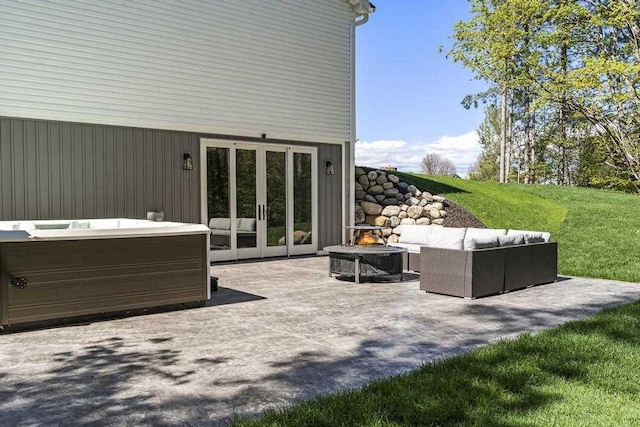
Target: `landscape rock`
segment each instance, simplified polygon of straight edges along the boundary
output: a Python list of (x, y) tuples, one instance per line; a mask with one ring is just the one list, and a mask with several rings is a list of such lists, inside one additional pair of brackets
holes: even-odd
[(406, 200), (409, 200), (412, 196), (412, 194), (410, 193), (406, 193), (404, 196)]
[(384, 189), (381, 185), (374, 185), (368, 188), (368, 193), (374, 195), (382, 194), (385, 190)]
[(385, 189), (384, 193), (386, 196), (395, 197), (399, 192), (399, 190), (395, 188)]
[(404, 211), (401, 211), (398, 215), (399, 218), (402, 219), (407, 218), (408, 216), (407, 212), (403, 210)]
[(447, 212), (445, 210), (441, 210), (439, 211), (440, 213), (441, 218), (445, 218), (447, 216)]
[(409, 206), (405, 204), (404, 204), (402, 205), (401, 206), (401, 210), (405, 211), (407, 210)]
[(430, 225), (430, 219), (425, 217), (423, 217), (418, 219), (417, 218), (416, 223), (418, 225)]
[(409, 218), (417, 219), (421, 217), (423, 212), (423, 211), (422, 207), (416, 206), (410, 206), (407, 211), (407, 214)]
[(400, 178), (395, 175), (391, 174), (390, 174), (388, 175), (387, 176), (388, 180), (395, 184), (398, 184), (400, 182)]
[(421, 199), (418, 205), (422, 207), (426, 206), (428, 203), (429, 202), (425, 199)]
[(376, 180), (377, 183), (381, 185), (387, 182), (388, 181), (386, 176), (384, 175), (379, 175)]
[(398, 200), (392, 197), (390, 198), (385, 198), (382, 202), (383, 205), (386, 206), (394, 205), (397, 206), (398, 204)]
[(432, 204), (433, 205), (433, 209), (441, 210), (444, 209), (444, 204), (441, 202), (437, 202)]
[(364, 201), (360, 203), (361, 207), (367, 215), (379, 215), (383, 212), (383, 207), (380, 205), (375, 203), (365, 202)]
[(416, 224), (416, 220), (412, 218), (406, 218), (401, 220), (401, 225), (414, 225)]
[(390, 222), (390, 218), (380, 215), (377, 216), (373, 215), (368, 215), (366, 218), (366, 222), (371, 225), (376, 226), (380, 226), (382, 227), (389, 226)]
[(418, 189), (414, 192), (414, 196), (416, 197), (420, 197), (422, 194), (422, 192)]
[(437, 225), (442, 226), (444, 223), (444, 219), (436, 219), (431, 222), (435, 225)]
[(396, 185), (399, 190), (404, 193), (407, 189), (409, 186), (410, 185), (404, 182), (400, 182)]
[(411, 197), (408, 201), (410, 204), (414, 206), (419, 204), (420, 203), (419, 199), (415, 198), (416, 197)]
[(377, 178), (377, 173), (374, 171), (370, 171), (367, 176), (370, 181), (375, 181)]
[(416, 192), (417, 188), (413, 185), (409, 185), (407, 188), (407, 192), (411, 193), (412, 195)]
[(437, 202), (441, 202), (441, 203), (446, 201), (446, 198), (436, 195), (432, 195), (434, 196), (431, 196), (433, 200)]
[(428, 192), (424, 191), (421, 196), (423, 199), (432, 200), (433, 200), (432, 195)]
[(355, 174), (356, 178), (360, 178), (362, 176), (366, 174), (366, 173), (363, 168), (357, 167), (355, 169)]
[(400, 207), (396, 205), (397, 206), (388, 206), (383, 209), (381, 213), (381, 214), (389, 217), (396, 216), (401, 212), (401, 208)]
[(391, 182), (384, 182), (386, 183), (382, 184), (385, 190), (394, 189), (394, 184)]
[(399, 237), (397, 234), (393, 234), (389, 236), (387, 240), (387, 243), (390, 244), (398, 243)]
[(399, 193), (395, 195), (395, 198), (400, 201), (404, 201), (404, 195), (400, 193)]
[(401, 221), (401, 219), (397, 216), (391, 216), (390, 219), (390, 226), (395, 228), (396, 227), (400, 225)]
[(365, 191), (355, 191), (355, 196), (356, 200), (364, 200), (367, 194)]
[(367, 194), (364, 200), (374, 203), (377, 203), (377, 201), (375, 197), (371, 195)]
[(430, 217), (434, 219), (439, 219), (440, 217), (440, 211), (435, 209), (432, 209), (429, 213)]
[(360, 183), (358, 182), (357, 181), (354, 185), (356, 191), (363, 191), (364, 189)]
[(366, 175), (363, 175), (358, 178), (358, 182), (364, 190), (368, 189), (370, 185), (369, 186), (369, 181)]
[(402, 231), (402, 225), (400, 225), (392, 229), (393, 234), (400, 235)]
[(377, 202), (381, 202), (387, 197), (382, 194), (374, 196)]
[(364, 210), (360, 205), (356, 205), (355, 207), (354, 214), (354, 219), (356, 224), (360, 224), (365, 222), (366, 216), (366, 214)]

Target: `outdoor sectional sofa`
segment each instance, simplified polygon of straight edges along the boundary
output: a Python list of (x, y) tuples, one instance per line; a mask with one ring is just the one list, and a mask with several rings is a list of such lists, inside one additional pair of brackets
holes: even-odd
[(392, 245), (406, 248), (405, 266), (407, 270), (420, 272), (420, 290), (436, 293), (467, 298), (475, 298), (525, 288), (530, 286), (554, 282), (557, 276), (557, 243), (551, 241), (551, 233), (517, 230), (504, 230), (467, 228), (448, 228), (436, 226), (412, 225), (404, 225), (399, 242)]

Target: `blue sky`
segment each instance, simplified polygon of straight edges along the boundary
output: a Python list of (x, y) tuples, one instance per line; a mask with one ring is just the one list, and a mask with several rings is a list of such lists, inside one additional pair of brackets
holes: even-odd
[(473, 80), (470, 72), (446, 58), (444, 53), (438, 53), (439, 46), (450, 47), (453, 26), (456, 21), (469, 19), (467, 0), (374, 0), (378, 9), (367, 24), (358, 28), (357, 39), (357, 135), (361, 142), (357, 144), (356, 153), (357, 163), (369, 166), (394, 165), (403, 170), (419, 170), (419, 160), (428, 152), (436, 152), (454, 161), (460, 173), (466, 173), (469, 165), (480, 154), (475, 130), (484, 118), (482, 109), (465, 110), (460, 103), (465, 95), (481, 91), (484, 87), (483, 83)]

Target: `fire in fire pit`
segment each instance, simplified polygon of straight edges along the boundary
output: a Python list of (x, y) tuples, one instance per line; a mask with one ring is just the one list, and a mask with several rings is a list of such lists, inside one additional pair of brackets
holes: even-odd
[(366, 231), (360, 233), (356, 240), (355, 245), (384, 245), (385, 243), (383, 237), (373, 234), (373, 231)]
[(386, 241), (382, 233), (383, 227), (369, 226), (354, 226), (352, 227), (346, 227), (346, 228), (354, 230), (352, 240), (351, 238), (350, 246), (358, 246), (377, 245), (381, 245), (386, 246)]

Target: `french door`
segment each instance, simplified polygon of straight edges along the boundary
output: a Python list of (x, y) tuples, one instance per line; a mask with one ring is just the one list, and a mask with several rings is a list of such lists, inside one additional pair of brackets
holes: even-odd
[(317, 153), (315, 148), (275, 145), (253, 144), (212, 140), (202, 140), (201, 157), (202, 175), (202, 208), (203, 222), (211, 228), (211, 260), (215, 261), (317, 253)]

